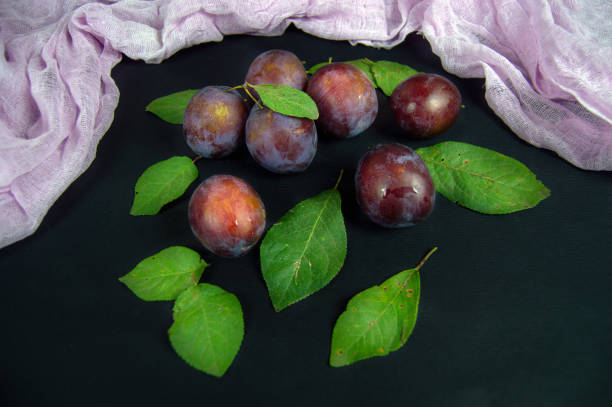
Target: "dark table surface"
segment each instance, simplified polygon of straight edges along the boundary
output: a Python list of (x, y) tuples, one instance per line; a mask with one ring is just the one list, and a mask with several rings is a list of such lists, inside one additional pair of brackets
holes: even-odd
[[(58, 200), (34, 235), (0, 251), (0, 285), (3, 289), (0, 346), (0, 406), (40, 406), (177, 405), (184, 401), (207, 405), (364, 405), (369, 402), (419, 406), (603, 406), (612, 403), (612, 295), (612, 173), (580, 171), (551, 152), (523, 143), (490, 109), (484, 99), (484, 79), (460, 79), (445, 72), (425, 40), (416, 34), (390, 51), (319, 39), (290, 28), (281, 38), (234, 36), (181, 51), (160, 65), (150, 65), (125, 59), (112, 72), (121, 94), (114, 122), (100, 144), (95, 162)], [(224, 172), (243, 177), (259, 192), (266, 205), (269, 225), (300, 201), (333, 186), (341, 169), (345, 171), (340, 190), (348, 238), (348, 252), (343, 269), (325, 289), (277, 314), (273, 309), (259, 268), (258, 249), (236, 260), (218, 258), (201, 247), (190, 231), (185, 214), (189, 195), (198, 183), (192, 184), (185, 195), (155, 216), (133, 217), (129, 215), (135, 181), (146, 167), (174, 155), (194, 156), (183, 141), (181, 126), (165, 123), (143, 109), (152, 99), (181, 90), (215, 84), (240, 85), (252, 58), (273, 47), (291, 50), (310, 65), (332, 58), (338, 61), (364, 57), (399, 61), (420, 70), (445, 74), (459, 86), (465, 107), (454, 127), (431, 141), (412, 141), (402, 136), (392, 119), (387, 98), (378, 90), (380, 113), (372, 127), (356, 138), (338, 142), (321, 136), (315, 160), (305, 174), (278, 176), (255, 165), (245, 148), (223, 160), (198, 160), (200, 179)], [(379, 143), (400, 142), (416, 148), (447, 140), (463, 141), (495, 150), (524, 162), (553, 193), (533, 209), (502, 216), (483, 215), (456, 205), (440, 196), (430, 219), (410, 229), (386, 230), (371, 224), (357, 211), (352, 180), (357, 161), (368, 148)], [(239, 297), (245, 316), (245, 337), (239, 352), (223, 379), (214, 378), (190, 367), (172, 350), (166, 333), (172, 322), (172, 302), (142, 302), (117, 280), (144, 258), (175, 244), (197, 249), (210, 265), (201, 281), (219, 285)], [(416, 328), (407, 343), (397, 352), (338, 369), (328, 366), (331, 330), (351, 296), (415, 264), (434, 246), (440, 247), (422, 269), (422, 295)]]

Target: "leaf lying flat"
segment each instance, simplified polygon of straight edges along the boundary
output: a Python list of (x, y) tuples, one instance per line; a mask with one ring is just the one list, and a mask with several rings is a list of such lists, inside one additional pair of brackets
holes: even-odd
[(382, 60), (375, 63), (370, 67), (376, 82), (385, 95), (390, 96), (398, 85), (406, 79), (418, 73), (416, 70), (406, 65), (391, 61), (386, 61)]
[(437, 191), (450, 200), (473, 210), (487, 214), (506, 214), (534, 207), (541, 201), (550, 196), (550, 192), (535, 176), (529, 169), (517, 160), (491, 150), (465, 143), (448, 141), (432, 146), (415, 150), (426, 163), (432, 176)]
[(153, 113), (162, 119), (173, 124), (182, 124), (183, 116), (186, 107), (192, 96), (199, 90), (185, 90), (155, 99), (146, 106), (145, 110)]
[(119, 279), (123, 283), (136, 295), (143, 300), (148, 301), (173, 300), (185, 289), (196, 284), (200, 279), (203, 272), (207, 265), (197, 252), (182, 246), (174, 246), (163, 250), (154, 255), (144, 259), (131, 271)]
[(244, 334), (244, 326), (242, 308), (237, 298), (232, 294), (216, 286), (208, 284), (200, 284), (185, 291), (177, 298), (173, 311), (174, 322), (168, 332), (171, 344), (174, 349), (188, 364), (197, 369), (218, 377), (223, 375), (232, 363), (240, 347)]
[(437, 248), (433, 248), (425, 257), (417, 267), (403, 271), (386, 280), (380, 285), (369, 288), (354, 296), (348, 303), (345, 311), (340, 315), (333, 329), (330, 359), (330, 365), (336, 367), (344, 366), (370, 357), (383, 356), (398, 349), (405, 343), (412, 332), (416, 322), (420, 295), (420, 282), (419, 269), (427, 259)]
[(276, 84), (247, 85), (254, 88), (260, 97), (263, 104), (272, 110), (288, 116), (303, 117), (315, 120), (318, 118), (319, 114), (316, 104), (309, 95), (304, 92), (289, 86)]
[(177, 156), (157, 163), (147, 168), (139, 178), (135, 186), (135, 194), (134, 199), (130, 213), (132, 215), (152, 215), (157, 214), (164, 205), (176, 199), (182, 195), (190, 184), (197, 178), (198, 174), (197, 168), (190, 158)]
[(415, 268), (401, 272), (392, 277), (379, 286), (372, 287), (358, 294), (350, 300), (344, 313), (340, 315), (333, 330), (330, 360), (330, 365), (338, 367), (350, 364), (360, 360), (376, 356), (383, 356), (401, 347), (411, 334), (416, 322), (420, 289), (419, 273)]
[(339, 192), (335, 189), (325, 191), (314, 197), (301, 202), (284, 215), (267, 233), (260, 247), (260, 258), (263, 276), (268, 288), (269, 294), (275, 310), (279, 311), (319, 290), (328, 284), (341, 269), (346, 255), (347, 242), (346, 231), (341, 210), (341, 201)]

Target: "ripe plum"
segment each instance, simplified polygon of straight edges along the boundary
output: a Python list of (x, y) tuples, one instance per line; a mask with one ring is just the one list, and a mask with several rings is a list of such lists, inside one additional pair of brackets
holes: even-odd
[(314, 121), (306, 118), (287, 116), (273, 111), (267, 108), (260, 108), (254, 105), (246, 123), (246, 145), (254, 160), (263, 167), (270, 171), (278, 173), (291, 173), (303, 171), (309, 166), (315, 156), (317, 145), (317, 133)]
[(280, 84), (290, 86), (300, 90), (304, 90), (307, 80), (306, 72), (302, 63), (294, 53), (284, 50), (274, 49), (262, 53), (253, 60), (248, 69), (245, 80), (250, 84), (254, 85), (261, 84)]
[(413, 137), (422, 138), (432, 137), (448, 129), (456, 120), (461, 107), (461, 95), (456, 86), (446, 78), (435, 74), (417, 74), (405, 80), (396, 87), (391, 96), (390, 101), (391, 109), (399, 126)]
[(366, 153), (359, 162), (355, 177), (356, 197), (361, 210), (374, 222), (385, 227), (401, 227), (410, 226), (427, 218), (433, 210), (435, 199), (435, 191), (433, 181), (426, 165), (419, 155), (410, 148), (400, 144), (387, 144), (377, 146)]
[(236, 90), (228, 91), (230, 87), (220, 86), (207, 86), (196, 93), (187, 104), (183, 117), (183, 132), (187, 143), (194, 152), (206, 158), (216, 158), (225, 156), (237, 149), (244, 137), (244, 127), (248, 113), (248, 106)]
[(190, 226), (194, 234), (208, 250), (220, 256), (232, 258), (240, 256), (244, 254), (259, 241), (265, 229), (266, 217), (265, 209), (260, 197), (254, 189), (245, 181), (237, 177), (229, 175), (214, 175), (202, 182), (193, 193), (189, 203), (188, 216)]
[(375, 89), (366, 74), (359, 69), (349, 64), (343, 63), (332, 63), (321, 68), (309, 79), (306, 91), (316, 103), (320, 116), (316, 123), (319, 128), (325, 132), (338, 138), (343, 139), (358, 135), (368, 128), (376, 118), (378, 111), (378, 101)]

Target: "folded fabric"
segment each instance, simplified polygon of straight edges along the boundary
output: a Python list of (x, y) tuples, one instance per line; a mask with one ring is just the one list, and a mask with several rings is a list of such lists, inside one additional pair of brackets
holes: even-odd
[(485, 77), (487, 101), (495, 113), (520, 137), (536, 146), (550, 149), (578, 167), (591, 170), (612, 170), (612, 3), (608, 0), (538, 0), (466, 0), (459, 2), (451, 0), (155, 0), (151, 1), (5, 0), (0, 5), (0, 248), (33, 234), (54, 201), (89, 166), (95, 156), (97, 144), (111, 124), (120, 94), (109, 73), (123, 55), (155, 64), (183, 48), (209, 41), (220, 41), (227, 34), (281, 35), (291, 22), (301, 30), (320, 37), (382, 47), (393, 47), (414, 31), (422, 32), (448, 71), (462, 77)]

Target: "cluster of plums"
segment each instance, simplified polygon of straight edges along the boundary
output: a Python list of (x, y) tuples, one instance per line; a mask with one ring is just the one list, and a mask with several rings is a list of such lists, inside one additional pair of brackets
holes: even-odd
[[(221, 86), (207, 86), (195, 94), (186, 107), (183, 119), (183, 130), (187, 143), (194, 152), (206, 158), (216, 158), (228, 155), (244, 143), (254, 160), (267, 170), (281, 174), (304, 171), (312, 161), (317, 150), (318, 130), (323, 134), (340, 139), (354, 137), (370, 127), (378, 114), (378, 100), (374, 86), (366, 74), (354, 66), (346, 63), (331, 63), (320, 68), (309, 79), (302, 63), (293, 53), (283, 50), (270, 50), (259, 55), (250, 65), (244, 81), (248, 84), (283, 84), (306, 92), (315, 102), (319, 111), (318, 120), (286, 116), (255, 103), (252, 107), (236, 90)], [(361, 209), (373, 222), (386, 227), (402, 227), (412, 225), (428, 217), (434, 207), (435, 191), (432, 179), (423, 160), (409, 147), (399, 144), (386, 144), (370, 149), (358, 163), (355, 180), (358, 203)], [(189, 205), (189, 221), (193, 232), (207, 249), (222, 257), (236, 257), (245, 253), (260, 240), (265, 228), (266, 218), (263, 202), (255, 190), (242, 179), (229, 175), (215, 175), (202, 182), (193, 193)], [(444, 131), (453, 124), (461, 107), (461, 97), (456, 87), (448, 80), (435, 74), (418, 74), (407, 79), (398, 85), (391, 96), (390, 105), (399, 126), (412, 137), (430, 137)], [(250, 88), (250, 92), (257, 99), (257, 94)]]

